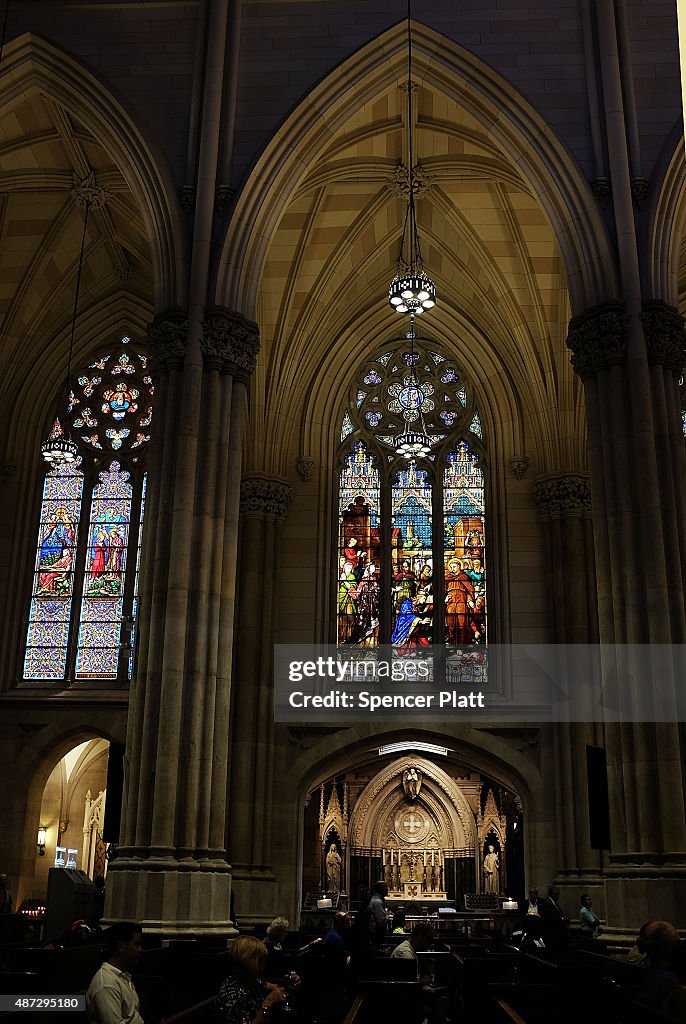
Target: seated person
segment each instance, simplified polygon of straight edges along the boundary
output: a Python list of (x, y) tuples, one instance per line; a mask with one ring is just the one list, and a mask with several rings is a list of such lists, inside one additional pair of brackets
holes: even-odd
[(268, 951), (264, 943), (253, 936), (245, 936), (237, 937), (231, 944), (229, 952), (231, 963), (231, 974), (221, 985), (216, 1003), (216, 1019), (219, 1024), (266, 1024), (274, 1007), (285, 1001), (286, 993), (283, 987), (268, 983), (262, 983), (261, 978), (267, 961)]
[(447, 998), (432, 986), (432, 977), (428, 974), (420, 975), (417, 953), (426, 952), (430, 947), (434, 939), (435, 934), (432, 926), (425, 922), (420, 922), (414, 926), (408, 939), (400, 943), (391, 954), (391, 958), (414, 959), (417, 964), (417, 978), (422, 986), (423, 994), (423, 1014), (430, 1024), (441, 1024), (446, 1018), (449, 1004)]
[(394, 913), (392, 921), (392, 935), (406, 935), (406, 930), (405, 926), (406, 918), (406, 913), (403, 908), (399, 908)]
[(580, 932), (588, 938), (596, 939), (602, 930), (600, 926), (600, 920), (592, 910), (592, 899), (588, 894), (584, 894), (581, 898), (580, 918)]
[(349, 956), (351, 970), (354, 976), (359, 976), (363, 971), (365, 966), (377, 952), (374, 940), (376, 932), (376, 923), (373, 913), (365, 908), (358, 911), (351, 927), (346, 930), (344, 938), (344, 946)]
[(90, 1024), (143, 1024), (138, 996), (130, 973), (137, 965), (142, 954), (142, 935), (141, 926), (132, 922), (118, 922), (108, 929), (103, 936), (106, 953), (106, 960), (94, 976), (86, 993), (85, 1004), (87, 1018)]
[(332, 928), (327, 933), (323, 941), (326, 946), (331, 946), (331, 945), (343, 947), (345, 934), (350, 927), (351, 923), (351, 918), (345, 911), (338, 911), (334, 917)]
[(661, 1011), (665, 1001), (673, 989), (678, 988), (679, 980), (675, 971), (675, 958), (679, 945), (679, 934), (673, 925), (665, 921), (653, 921), (645, 924), (641, 929), (642, 936), (639, 940), (639, 947), (646, 957), (642, 983), (636, 1000)]

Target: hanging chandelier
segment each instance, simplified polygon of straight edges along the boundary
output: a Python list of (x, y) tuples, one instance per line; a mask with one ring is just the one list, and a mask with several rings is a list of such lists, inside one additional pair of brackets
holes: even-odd
[(400, 403), (408, 409), (414, 409), (418, 412), (421, 429), (410, 428), (410, 424), (406, 421), (404, 430), (395, 437), (393, 444), (397, 454), (409, 461), (429, 456), (434, 439), (427, 431), (422, 408), (424, 397), (415, 369), (415, 361), (414, 342), (415, 336), (414, 313), (410, 313), (410, 328), (406, 336), (410, 342), (410, 370), (409, 377), (405, 379), (405, 386), (399, 396)]
[(86, 198), (85, 203), (85, 212), (76, 284), (72, 318), (65, 390), (66, 394), (66, 418), (68, 425), (68, 433), (65, 437), (58, 417), (55, 421), (49, 437), (41, 444), (41, 453), (44, 461), (53, 467), (66, 466), (74, 463), (78, 456), (78, 447), (71, 437), (70, 413), (73, 395), (71, 381), (72, 358), (82, 270), (84, 258), (86, 234), (90, 204)]
[(403, 225), (396, 273), (389, 287), (389, 302), (392, 308), (402, 314), (418, 315), (436, 304), (436, 286), (424, 269), (416, 216), (413, 158), (412, 59), (411, 12), (411, 0), (408, 1), (408, 168), (407, 174), (408, 186), (408, 204)]

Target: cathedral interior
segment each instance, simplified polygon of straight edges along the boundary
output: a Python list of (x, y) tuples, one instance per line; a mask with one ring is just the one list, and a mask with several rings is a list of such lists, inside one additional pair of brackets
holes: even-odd
[[(353, 909), (380, 878), (389, 886), (388, 906), (408, 900), (463, 908), (468, 894), (521, 900), (530, 886), (557, 886), (573, 921), (583, 894), (591, 894), (606, 939), (626, 943), (645, 920), (662, 918), (686, 928), (686, 733), (681, 715), (684, 681), (670, 655), (686, 642), (686, 465), (685, 444), (686, 180), (676, 7), (672, 0), (416, 2), (411, 13), (397, 0), (151, 0), (33, 0), (8, 6), (0, 57), (0, 593), (0, 865), (16, 904), (44, 900), (59, 848), (92, 878), (106, 876), (105, 920), (140, 920), (147, 935), (222, 937), (232, 928), (231, 901), (243, 927), (261, 927), (281, 913), (297, 928), (312, 894), (337, 893)], [(364, 657), (383, 644), (415, 660), (424, 650), (456, 650), (475, 680), (496, 672), (490, 648), (650, 649), (657, 666), (628, 671), (628, 686), (644, 694), (662, 684), (659, 715), (559, 720), (488, 713), (318, 715), (282, 722), (274, 712), (275, 645), (336, 647)], [(411, 317), (388, 305), (399, 270), (435, 287), (435, 299)], [(408, 217), (422, 257), (398, 255)]]

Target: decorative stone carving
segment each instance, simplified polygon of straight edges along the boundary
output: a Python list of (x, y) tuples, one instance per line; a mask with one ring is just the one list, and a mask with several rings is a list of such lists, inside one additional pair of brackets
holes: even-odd
[(111, 198), (111, 193), (97, 184), (94, 172), (92, 171), (84, 178), (80, 180), (76, 174), (73, 175), (73, 186), (71, 190), (71, 196), (77, 201), (78, 205), (85, 207), (87, 205), (94, 209), (99, 209), (105, 206), (106, 202)]
[(194, 185), (182, 185), (178, 190), (180, 204), (183, 210), (188, 213), (192, 212), (195, 206), (196, 198), (196, 189)]
[(574, 368), (583, 381), (602, 369), (623, 363), (626, 353), (628, 317), (622, 302), (613, 300), (592, 308), (570, 321), (566, 343), (573, 353), (571, 361)]
[(515, 479), (520, 480), (523, 478), (529, 466), (529, 459), (524, 456), (519, 456), (511, 459), (510, 464), (511, 472)]
[(535, 483), (534, 492), (541, 517), (543, 521), (575, 516), (591, 517), (591, 497), (588, 473), (569, 473), (567, 474), (557, 474), (538, 478)]
[(259, 350), (259, 333), (257, 325), (237, 312), (218, 307), (208, 308), (203, 324), (203, 332), (201, 346), (206, 366), (217, 366), (220, 370), (246, 382), (254, 371)]
[(643, 310), (641, 316), (647, 348), (649, 361), (654, 364), (659, 364), (670, 370), (676, 375), (680, 375), (686, 363), (686, 328), (684, 318), (675, 308), (660, 300), (651, 300), (643, 303)]
[[(409, 197), (409, 184), (408, 167), (400, 162), (394, 170), (389, 183), (389, 188), (395, 196), (407, 201)], [(413, 193), (416, 198), (431, 191), (434, 178), (425, 171), (421, 164), (415, 164), (413, 168)]]
[(419, 795), (422, 783), (422, 773), (418, 771), (415, 765), (411, 765), (403, 772), (403, 789), (406, 797), (410, 800), (416, 800)]
[(261, 518), (270, 516), (282, 521), (286, 518), (293, 494), (292, 489), (286, 482), (259, 475), (244, 478), (241, 483), (240, 509), (243, 516), (249, 516)]
[(642, 177), (636, 177), (631, 182), (631, 191), (633, 200), (636, 207), (639, 208), (644, 203), (648, 196), (648, 180)]
[(180, 369), (183, 364), (187, 347), (188, 321), (186, 313), (178, 307), (159, 315), (148, 327), (148, 338), (152, 361), (158, 372), (167, 373), (172, 369)]
[(499, 812), (493, 792), (489, 788), (484, 809), (482, 814), (480, 807), (477, 816), (477, 832), (479, 844), (484, 856), (482, 864), (482, 891), (488, 893), (498, 893), (503, 891), (504, 886), (506, 834), (507, 826), (506, 817)]
[(300, 456), (295, 459), (296, 464), (296, 468), (302, 480), (306, 481), (310, 480), (315, 460), (312, 458), (304, 456)]
[(596, 177), (591, 183), (591, 190), (601, 206), (605, 207), (609, 201), (611, 196), (611, 183), (609, 178), (605, 177)]
[(0, 464), (0, 479), (5, 480), (5, 481), (9, 479), (15, 475), (17, 467), (15, 463), (11, 462), (8, 462)]
[(229, 186), (225, 185), (221, 185), (217, 187), (215, 194), (215, 201), (217, 210), (223, 213), (227, 212), (231, 206), (235, 195), (235, 190)]

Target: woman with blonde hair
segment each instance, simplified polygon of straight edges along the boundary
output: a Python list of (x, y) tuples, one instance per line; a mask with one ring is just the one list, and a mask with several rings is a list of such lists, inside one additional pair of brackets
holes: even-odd
[(268, 956), (267, 948), (262, 941), (252, 936), (240, 936), (232, 942), (229, 952), (231, 963), (231, 973), (221, 986), (217, 999), (217, 1018), (224, 1024), (268, 1024), (273, 1006), (285, 1001), (286, 993), (282, 987), (268, 983), (262, 983), (261, 978)]

